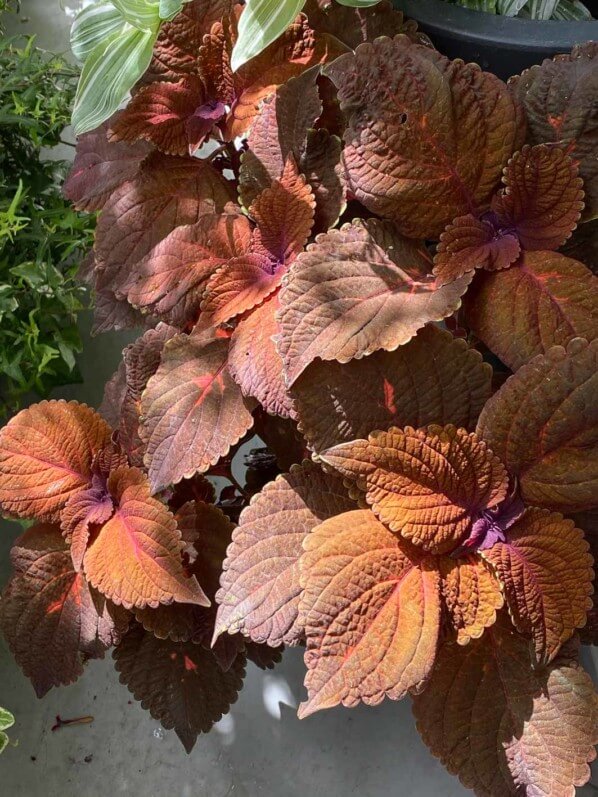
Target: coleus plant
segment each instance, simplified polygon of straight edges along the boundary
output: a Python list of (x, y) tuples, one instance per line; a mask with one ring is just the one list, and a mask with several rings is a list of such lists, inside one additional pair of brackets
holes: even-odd
[[(100, 413), (74, 402), (43, 402), (16, 416), (0, 434), (0, 504), (9, 516), (36, 520), (12, 548), (14, 574), (0, 602), (0, 624), (18, 662), (40, 695), (79, 676), (86, 661), (112, 648), (120, 679), (165, 727), (175, 729), (187, 749), (227, 711), (241, 687), (247, 659), (273, 667), (284, 645), (305, 645), (307, 695), (300, 717), (322, 709), (412, 696), (420, 734), (433, 753), (476, 794), (568, 797), (587, 780), (597, 738), (598, 699), (578, 660), (579, 641), (598, 641), (593, 568), (598, 502), (597, 299), (595, 274), (597, 46), (588, 43), (504, 83), (475, 66), (447, 59), (387, 2), (358, 10), (309, 2), (284, 35), (235, 73), (230, 63), (243, 7), (227, 0), (197, 0), (161, 27), (150, 64), (127, 107), (81, 139), (65, 192), (77, 208), (100, 211), (93, 261), (86, 270), (96, 296), (98, 330), (146, 325), (109, 383)], [(239, 448), (256, 432), (272, 452), (257, 461), (286, 470), (267, 485), (255, 470), (243, 487), (232, 470)], [(231, 482), (217, 495), (212, 476)]]

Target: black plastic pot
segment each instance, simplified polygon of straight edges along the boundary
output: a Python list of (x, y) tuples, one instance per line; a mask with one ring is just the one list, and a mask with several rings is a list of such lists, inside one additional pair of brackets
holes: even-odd
[(550, 20), (544, 21), (506, 17), (477, 11), (449, 4), (443, 0), (393, 0), (395, 7), (403, 11), (406, 16), (417, 21), (421, 30), (427, 33), (440, 51), (451, 58), (461, 58), (467, 62), (474, 61), (483, 68), (505, 79), (557, 53), (568, 53), (574, 45), (590, 40), (598, 40), (598, 21), (567, 22)]

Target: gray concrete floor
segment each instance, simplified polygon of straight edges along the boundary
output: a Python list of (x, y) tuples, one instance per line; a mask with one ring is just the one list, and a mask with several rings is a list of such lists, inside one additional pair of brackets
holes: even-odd
[[(173, 732), (164, 731), (119, 683), (110, 658), (91, 664), (76, 685), (54, 690), (40, 702), (14, 662), (4, 643), (0, 641), (0, 704), (10, 709), (18, 719), (10, 737), (19, 744), (9, 747), (0, 759), (0, 797), (103, 797), (109, 795), (156, 797), (299, 797), (345, 797), (352, 794), (361, 797), (461, 797), (469, 793), (432, 758), (418, 737), (408, 701), (396, 703), (389, 701), (378, 707), (325, 711), (299, 723), (294, 710), (303, 697), (303, 663), (300, 651), (287, 651), (278, 669), (265, 674), (250, 664), (245, 687), (237, 703), (210, 735), (202, 738), (188, 757)], [(85, 384), (61, 391), (61, 395), (98, 406), (105, 381), (113, 371), (131, 335), (113, 334), (86, 340), (82, 366)], [(14, 20), (10, 31), (37, 32), (40, 46), (66, 51), (69, 16), (81, 4), (73, 0), (22, 0), (22, 16), (29, 18), (25, 24)], [(0, 585), (8, 578), (8, 550), (20, 527), (7, 523), (0, 523)], [(53, 734), (50, 730), (58, 713), (64, 718), (93, 715), (93, 724), (63, 728)], [(579, 795), (594, 795), (597, 789), (586, 786)]]

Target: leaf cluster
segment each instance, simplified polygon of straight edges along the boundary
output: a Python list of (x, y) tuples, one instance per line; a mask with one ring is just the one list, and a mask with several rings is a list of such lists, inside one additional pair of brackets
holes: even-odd
[(48, 54), (36, 47), (33, 39), (5, 39), (0, 43), (0, 67), (3, 77), (0, 87), (0, 279), (0, 413), (5, 414), (16, 409), (22, 396), (32, 391), (44, 396), (55, 386), (79, 380), (74, 354), (82, 349), (77, 324), (77, 314), (83, 306), (84, 291), (74, 278), (79, 262), (91, 244), (94, 225), (93, 217), (78, 213), (61, 197), (60, 188), (68, 167), (66, 163), (50, 159), (46, 153), (60, 143), (62, 131), (68, 124), (78, 73), (61, 57)]
[[(0, 603), (0, 623), (16, 658), (40, 694), (79, 675), (85, 660), (111, 648), (121, 680), (164, 726), (174, 728), (188, 750), (236, 699), (247, 659), (272, 667), (284, 645), (304, 645), (307, 695), (299, 714), (411, 696), (421, 736), (434, 754), (478, 795), (541, 794), (568, 797), (587, 780), (596, 741), (598, 698), (578, 659), (579, 638), (596, 643), (595, 572), (598, 465), (595, 221), (598, 210), (595, 162), (598, 50), (590, 42), (504, 83), (474, 66), (448, 60), (387, 2), (358, 10), (309, 2), (284, 35), (235, 73), (230, 64), (243, 9), (230, 0), (196, 1), (161, 27), (149, 67), (126, 108), (82, 138), (64, 191), (77, 208), (99, 211), (91, 278), (99, 330), (145, 323), (143, 335), (125, 351), (98, 413), (77, 403), (43, 402), (18, 415), (0, 432), (0, 504), (10, 516), (38, 521), (14, 544), (12, 577)], [(237, 481), (239, 448), (257, 433), (269, 451), (251, 455), (252, 472), (244, 486)]]

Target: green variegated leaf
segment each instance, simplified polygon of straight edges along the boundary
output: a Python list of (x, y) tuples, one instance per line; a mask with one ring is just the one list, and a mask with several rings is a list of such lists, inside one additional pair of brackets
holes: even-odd
[(554, 12), (552, 18), (556, 20), (567, 21), (583, 21), (590, 20), (593, 18), (590, 12), (580, 0), (561, 0)]
[(526, 4), (527, 0), (498, 0), (496, 7), (499, 14), (511, 17), (516, 16)]
[(464, 7), (479, 11), (490, 13), (496, 13), (496, 0), (458, 0), (458, 4)]
[(6, 733), (2, 732), (0, 732), (0, 753), (2, 753), (5, 749), (9, 743), (9, 739)]
[(156, 33), (154, 30), (141, 30), (127, 25), (124, 30), (115, 32), (96, 47), (87, 60), (83, 69), (76, 96), (72, 119), (76, 134), (80, 135), (96, 128), (112, 115), (123, 101), (132, 87), (147, 69), (151, 60)]
[(15, 723), (15, 719), (12, 713), (5, 709), (0, 707), (0, 731), (4, 731), (12, 727)]
[(181, 10), (185, 0), (160, 0), (159, 9), (159, 15), (161, 20), (167, 20), (173, 17)]
[(360, 8), (369, 7), (377, 4), (381, 0), (336, 0), (337, 4), (351, 7)]
[(233, 70), (237, 70), (245, 63), (257, 55), (280, 36), (293, 21), (304, 5), (305, 0), (248, 0), (239, 22), (238, 39), (233, 51), (231, 63)]
[(160, 0), (112, 0), (112, 4), (118, 9), (124, 19), (137, 29), (146, 31), (151, 30), (156, 31), (160, 21), (160, 16), (159, 12)]
[(531, 19), (547, 20), (550, 19), (559, 3), (559, 0), (529, 0), (528, 6)]
[(104, 2), (95, 3), (85, 8), (77, 16), (71, 29), (71, 48), (75, 58), (84, 63), (97, 46), (112, 34), (125, 29), (126, 23), (118, 9), (114, 7), (113, 3), (108, 0)]

